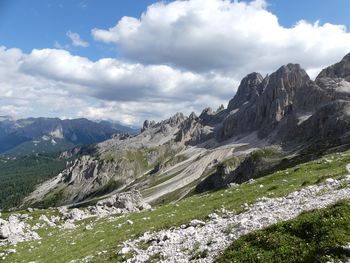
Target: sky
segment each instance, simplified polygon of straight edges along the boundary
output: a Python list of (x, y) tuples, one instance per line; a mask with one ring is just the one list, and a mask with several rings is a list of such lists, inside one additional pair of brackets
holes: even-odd
[(350, 1), (346, 0), (267, 0), (241, 1), (219, 0), (184, 0), (168, 1), (134, 0), (123, 1), (107, 0), (102, 1), (92, 0), (0, 0), (0, 115), (9, 115), (17, 118), (35, 116), (70, 118), (84, 117), (95, 120), (114, 120), (129, 125), (141, 125), (144, 119), (162, 120), (178, 112), (189, 114), (193, 111), (198, 114), (206, 107), (216, 108), (227, 103), (234, 95), (242, 78), (252, 72), (271, 73), (289, 62), (301, 64), (313, 79), (322, 68), (338, 61), (350, 51), (350, 17), (347, 13), (350, 8)]

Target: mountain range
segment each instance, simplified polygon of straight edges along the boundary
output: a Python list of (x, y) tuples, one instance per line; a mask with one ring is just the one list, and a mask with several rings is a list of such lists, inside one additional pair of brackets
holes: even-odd
[[(55, 200), (52, 205), (69, 205), (93, 200), (106, 195), (134, 189), (139, 190), (147, 202), (154, 203), (178, 200), (197, 192), (216, 189), (234, 183), (241, 183), (261, 176), (277, 168), (286, 167), (317, 157), (317, 153), (329, 150), (340, 145), (347, 145), (350, 131), (350, 53), (338, 63), (324, 69), (313, 82), (303, 68), (297, 64), (288, 64), (281, 67), (275, 72), (265, 77), (258, 73), (252, 73), (243, 78), (234, 97), (229, 102), (227, 108), (221, 106), (216, 110), (206, 108), (198, 117), (194, 112), (187, 117), (180, 112), (168, 119), (157, 123), (153, 121), (145, 121), (141, 133), (134, 136), (116, 136), (96, 145), (94, 155), (85, 154), (69, 164), (67, 168), (54, 178), (42, 184), (29, 196), (24, 201), (24, 206)], [(87, 138), (82, 136), (81, 143)], [(68, 137), (73, 135), (67, 131)]]
[[(339, 62), (322, 70), (314, 81), (299, 64), (286, 64), (265, 77), (255, 72), (243, 78), (234, 97), (228, 100), (228, 107), (221, 106), (214, 110), (206, 108), (197, 116), (194, 112), (187, 116), (179, 112), (168, 119), (158, 122), (146, 120), (139, 134), (121, 133), (113, 134), (105, 140), (99, 136), (109, 130), (110, 123), (91, 123), (86, 120), (76, 120), (74, 125), (58, 120), (29, 119), (13, 124), (6, 118), (2, 118), (2, 136), (17, 130), (19, 134), (47, 142), (62, 140), (70, 142), (73, 147), (58, 153), (38, 153), (26, 155), (0, 155), (0, 208), (0, 257), (5, 262), (250, 262), (349, 262), (350, 221), (350, 53)], [(85, 143), (92, 138), (104, 141), (94, 144), (73, 146), (78, 142)], [(14, 148), (25, 147), (32, 139)]]
[(0, 153), (5, 154), (21, 154), (57, 152), (65, 150), (81, 144), (91, 144), (100, 142), (110, 138), (115, 134), (126, 133), (134, 134), (138, 132), (136, 129), (131, 128), (115, 123), (106, 121), (96, 122), (88, 120), (83, 118), (79, 119), (68, 119), (62, 120), (58, 118), (29, 118), (16, 120), (7, 116), (0, 116)]

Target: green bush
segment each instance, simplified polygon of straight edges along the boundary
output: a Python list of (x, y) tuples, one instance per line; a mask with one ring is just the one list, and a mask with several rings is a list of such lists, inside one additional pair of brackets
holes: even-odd
[(298, 218), (282, 223), (277, 224), (266, 229), (254, 232), (243, 237), (234, 242), (217, 260), (217, 262), (283, 262), (287, 263), (306, 262), (330, 262), (330, 259), (344, 260), (350, 256), (350, 252), (342, 247), (350, 242), (350, 206), (348, 202), (342, 202), (330, 208), (322, 210), (314, 211), (302, 214)]

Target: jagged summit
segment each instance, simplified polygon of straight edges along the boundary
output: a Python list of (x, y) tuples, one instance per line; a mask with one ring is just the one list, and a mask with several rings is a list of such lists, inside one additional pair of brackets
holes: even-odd
[(229, 138), (235, 135), (258, 131), (260, 137), (264, 137), (271, 133), (278, 125), (282, 120), (294, 110), (298, 111), (299, 105), (308, 105), (303, 100), (305, 95), (310, 92), (309, 85), (311, 80), (305, 70), (298, 64), (291, 64), (291, 63), (281, 67), (271, 75), (267, 75), (264, 79), (259, 73), (252, 73), (246, 76), (242, 81), (235, 96), (229, 103), (228, 110), (230, 112), (223, 122), (222, 128), (217, 134), (217, 138), (221, 140)]
[[(41, 187), (39, 191), (48, 186), (48, 191), (62, 190), (65, 196), (64, 203), (84, 200), (88, 196), (101, 190), (114, 180), (124, 186), (130, 184), (134, 187), (132, 181), (138, 178), (148, 178), (147, 170), (153, 175), (164, 173), (164, 179), (171, 178), (165, 183), (163, 181), (149, 192), (147, 182), (135, 183), (139, 188), (144, 190), (150, 200), (154, 200), (173, 191), (186, 188), (185, 195), (189, 185), (193, 184), (217, 163), (232, 155), (234, 144), (238, 141), (240, 146), (244, 145), (245, 150), (266, 145), (277, 145), (287, 151), (314, 142), (340, 138), (350, 132), (350, 81), (346, 78), (339, 78), (339, 76), (347, 76), (350, 55), (347, 55), (341, 62), (323, 70), (325, 77), (319, 82), (311, 80), (305, 70), (298, 64), (288, 64), (281, 67), (273, 73), (264, 77), (258, 73), (251, 73), (242, 80), (235, 96), (230, 102), (227, 109), (220, 107), (215, 111), (210, 108), (205, 108), (199, 116), (193, 113), (188, 117), (178, 113), (166, 120), (157, 123), (153, 121), (145, 121), (141, 134), (125, 138), (115, 137), (96, 146), (96, 152), (100, 159), (93, 156), (81, 158), (62, 173), (67, 178), (74, 177), (74, 183), (65, 183), (59, 176)], [(33, 194), (31, 202), (43, 199), (46, 196)], [(49, 193), (44, 191), (39, 193)]]
[(321, 78), (327, 77), (330, 78), (350, 78), (350, 53), (349, 53), (338, 63), (335, 64), (322, 70), (320, 74), (317, 76), (316, 81)]
[(231, 111), (240, 107), (245, 103), (249, 101), (252, 98), (258, 95), (258, 88), (259, 84), (261, 84), (263, 80), (263, 78), (260, 73), (255, 72), (248, 75), (244, 78), (242, 80), (239, 86), (236, 94), (234, 98), (229, 102), (228, 106), (228, 110)]
[(261, 74), (254, 72), (249, 74), (244, 78), (242, 80), (239, 86), (236, 94), (233, 99), (229, 102), (228, 107), (228, 112), (239, 108), (243, 105), (247, 104), (251, 100), (255, 101), (257, 97), (262, 95), (265, 91), (266, 88), (272, 90), (272, 94), (269, 94), (274, 98), (280, 94), (282, 90), (287, 89), (293, 88), (294, 89), (303, 86), (306, 82), (310, 80), (308, 75), (305, 70), (301, 68), (300, 64), (294, 64), (290, 63), (281, 67), (275, 72), (263, 78)]
[(275, 72), (265, 78), (265, 83), (267, 79), (268, 81), (268, 86), (275, 90), (279, 88), (281, 89), (288, 88), (295, 88), (300, 87), (310, 80), (310, 78), (304, 69), (298, 64), (291, 64), (291, 63), (281, 67)]

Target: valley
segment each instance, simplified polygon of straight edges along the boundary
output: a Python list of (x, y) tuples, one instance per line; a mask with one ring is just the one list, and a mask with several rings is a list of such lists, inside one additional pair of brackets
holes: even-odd
[[(236, 246), (255, 246), (248, 237), (262, 234), (287, 220), (300, 220), (308, 211), (312, 220), (320, 213), (326, 213), (340, 207), (346, 211), (349, 193), (350, 135), (350, 98), (346, 89), (350, 74), (350, 53), (338, 63), (324, 69), (313, 82), (299, 64), (287, 64), (264, 78), (258, 73), (249, 74), (242, 80), (237, 92), (226, 108), (221, 105), (216, 111), (206, 107), (198, 117), (194, 112), (187, 116), (177, 113), (168, 119), (158, 122), (146, 120), (140, 134), (117, 133), (103, 141), (85, 145), (75, 145), (58, 154), (37, 153), (33, 155), (4, 156), (1, 160), (4, 172), (8, 169), (10, 175), (17, 167), (18, 186), (9, 188), (10, 198), (5, 204), (15, 204), (15, 208), (1, 213), (0, 230), (0, 252), (4, 260), (10, 262), (155, 262), (221, 262), (247, 260), (259, 261), (260, 254), (253, 252), (254, 258), (247, 258), (246, 254), (234, 252)], [(350, 240), (337, 235), (337, 243), (325, 242), (329, 258), (346, 257), (346, 246)], [(305, 255), (298, 257), (297, 262), (324, 260), (323, 255), (301, 248)], [(269, 253), (261, 250), (262, 260), (278, 257), (286, 262), (294, 262), (295, 257), (286, 258), (279, 255), (280, 251), (278, 247)], [(32, 182), (15, 197), (11, 196), (26, 179)], [(307, 242), (302, 235), (299, 242)], [(50, 134), (57, 137), (57, 132)], [(346, 235), (348, 230), (342, 229)]]

